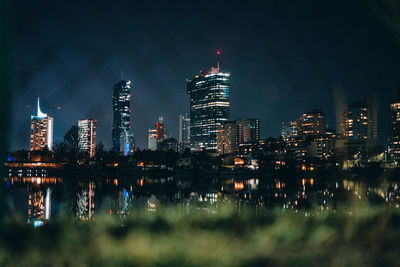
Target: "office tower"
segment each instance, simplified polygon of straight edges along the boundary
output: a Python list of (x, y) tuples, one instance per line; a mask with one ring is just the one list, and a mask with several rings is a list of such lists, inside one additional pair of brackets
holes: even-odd
[(370, 134), (369, 134), (372, 139), (378, 139), (378, 101), (376, 95), (372, 95), (374, 96), (367, 97), (365, 103), (366, 101), (366, 105), (369, 107), (368, 111), (368, 116), (370, 123)]
[(237, 126), (236, 121), (228, 121), (218, 126), (217, 131), (217, 153), (221, 155), (226, 154), (230, 154), (236, 152), (237, 148)]
[(282, 122), (281, 130), (281, 134), (282, 138), (285, 142), (289, 142), (289, 141), (294, 139), (298, 137), (298, 122), (296, 121), (291, 121), (287, 122)]
[(400, 162), (400, 88), (399, 91), (399, 97), (394, 103), (390, 104), (391, 118), (389, 145), (389, 152), (390, 158), (396, 162)]
[(156, 139), (157, 137), (157, 142), (160, 142), (166, 138), (165, 131), (165, 125), (163, 121), (163, 117), (161, 115), (159, 118), (159, 122), (155, 123), (156, 132), (157, 134)]
[(156, 124), (155, 122), (154, 128), (149, 128), (148, 133), (148, 149), (153, 150), (153, 151), (158, 149), (161, 142), (166, 139), (165, 126), (164, 122), (163, 121), (163, 117), (161, 116), (160, 115), (159, 120)]
[(85, 120), (79, 120), (78, 123), (78, 134), (79, 132), (78, 147), (81, 152), (89, 153), (88, 154), (90, 158), (91, 158), (95, 156), (96, 148), (96, 120), (92, 119), (87, 119)]
[(148, 133), (148, 149), (153, 151), (157, 150), (157, 143), (158, 145), (157, 138), (157, 129), (153, 129), (149, 128)]
[(259, 129), (259, 124), (260, 124), (258, 119), (246, 119), (244, 120), (237, 120), (236, 123), (236, 134), (237, 142), (236, 140), (237, 145), (238, 145), (250, 142), (258, 142), (260, 134)]
[(190, 134), (191, 150), (196, 151), (205, 150), (212, 153), (217, 153), (217, 128), (224, 122), (229, 120), (230, 114), (230, 74), (221, 72), (218, 64), (217, 68), (212, 67), (206, 71), (201, 71), (199, 75), (187, 80), (187, 92), (190, 96)]
[(37, 115), (32, 115), (31, 118), (30, 142), (30, 151), (42, 150), (47, 147), (49, 150), (53, 150), (53, 131), (54, 119), (46, 114), (41, 112), (40, 108), (39, 97), (37, 100)]
[(304, 137), (311, 136), (322, 135), (326, 134), (326, 118), (323, 112), (319, 110), (315, 110), (304, 113), (301, 116), (298, 123), (299, 128), (299, 135), (303, 136)]
[(368, 105), (361, 103), (355, 103), (355, 104), (348, 106), (346, 110), (343, 115), (342, 120), (341, 126), (342, 128), (342, 132), (346, 138), (346, 139), (351, 140), (363, 140), (370, 139), (371, 137), (370, 121), (369, 117), (368, 117), (370, 113)]
[(179, 144), (183, 150), (187, 148), (190, 148), (190, 119), (188, 114), (184, 114), (186, 115), (180, 115), (179, 118)]
[(124, 155), (128, 155), (133, 153), (134, 149), (134, 138), (131, 129), (131, 123), (130, 119), (131, 115), (131, 81), (122, 80), (114, 86), (113, 101), (113, 121), (112, 130), (113, 150), (120, 153)]

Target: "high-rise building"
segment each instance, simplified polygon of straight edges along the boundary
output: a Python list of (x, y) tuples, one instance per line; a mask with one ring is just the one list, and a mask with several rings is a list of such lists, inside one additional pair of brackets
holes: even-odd
[(225, 154), (230, 154), (236, 152), (237, 148), (237, 126), (236, 121), (228, 121), (218, 126), (217, 135), (217, 150), (218, 154), (222, 155)]
[(190, 118), (188, 114), (184, 114), (186, 115), (180, 115), (179, 118), (179, 144), (182, 149), (183, 150), (187, 148), (190, 148)]
[(368, 105), (361, 103), (355, 103), (355, 104), (348, 106), (342, 117), (342, 121), (341, 126), (343, 135), (349, 140), (365, 140), (371, 138), (371, 132), (369, 115), (370, 113)]
[(46, 114), (41, 112), (40, 108), (39, 97), (37, 100), (37, 115), (32, 115), (31, 118), (30, 141), (30, 151), (34, 151), (41, 150), (47, 147), (49, 150), (53, 150), (53, 133), (54, 119)]
[(311, 136), (321, 135), (325, 135), (327, 126), (326, 123), (326, 119), (325, 115), (322, 111), (318, 110), (313, 110), (302, 114), (299, 120), (298, 126), (299, 134), (304, 137)]
[(191, 150), (196, 151), (205, 150), (212, 153), (217, 153), (217, 129), (224, 122), (229, 120), (230, 114), (230, 74), (221, 72), (218, 64), (217, 68), (212, 67), (205, 71), (201, 71), (199, 75), (187, 80), (187, 92), (190, 96), (190, 134)]
[(399, 97), (394, 103), (390, 104), (391, 118), (390, 136), (389, 141), (389, 152), (390, 158), (396, 162), (400, 162), (400, 88), (399, 91)]
[(160, 142), (166, 138), (165, 133), (165, 125), (163, 121), (163, 117), (161, 115), (159, 118), (159, 122), (155, 123), (155, 126), (157, 135), (156, 137), (158, 142)]
[(298, 137), (298, 122), (296, 121), (291, 121), (287, 122), (282, 122), (281, 130), (281, 134), (282, 138), (285, 142), (288, 142)]
[(237, 143), (238, 145), (250, 142), (258, 142), (260, 136), (260, 132), (259, 123), (260, 125), (259, 119), (246, 119), (244, 120), (237, 120), (236, 123), (236, 128), (237, 134), (236, 132)]
[(96, 120), (92, 119), (87, 119), (85, 120), (79, 120), (78, 123), (78, 134), (79, 132), (78, 147), (81, 152), (89, 153), (88, 154), (90, 158), (91, 158), (95, 156), (96, 148)]
[(166, 139), (165, 126), (164, 122), (163, 121), (163, 117), (161, 116), (160, 115), (159, 120), (156, 124), (155, 122), (154, 128), (149, 128), (148, 133), (148, 149), (153, 150), (153, 151), (158, 149), (161, 142)]
[(157, 129), (155, 129), (149, 128), (148, 133), (148, 149), (153, 151), (157, 150), (158, 146), (157, 148), (158, 141), (157, 143)]
[(372, 95), (374, 96), (367, 97), (366, 100), (366, 104), (367, 104), (369, 108), (369, 112), (368, 116), (370, 121), (370, 135), (372, 139), (378, 139), (378, 101), (376, 95)]
[(233, 153), (238, 151), (239, 146), (250, 143), (258, 143), (260, 135), (259, 132), (259, 119), (240, 119), (242, 120), (230, 121), (225, 122), (218, 126), (217, 131), (217, 154), (228, 154)]
[(131, 95), (132, 97), (131, 88), (131, 81), (122, 80), (114, 86), (113, 101), (113, 121), (112, 130), (113, 150), (120, 153), (124, 155), (128, 155), (133, 153), (134, 149), (134, 138), (133, 134), (131, 130)]

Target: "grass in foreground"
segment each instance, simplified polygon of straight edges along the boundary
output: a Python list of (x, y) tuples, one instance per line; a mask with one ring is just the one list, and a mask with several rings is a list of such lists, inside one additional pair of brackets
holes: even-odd
[(125, 220), (109, 216), (97, 218), (95, 223), (83, 223), (61, 217), (41, 228), (34, 229), (19, 218), (5, 218), (0, 230), (0, 265), (25, 266), (167, 266), (263, 266), (267, 265), (280, 266), (292, 265), (299, 266), (319, 265), (324, 266), (358, 266), (389, 265), (394, 266), (399, 264), (398, 255), (400, 251), (400, 212), (381, 208), (361, 208), (354, 209), (351, 215), (344, 212), (339, 212), (308, 217), (302, 213), (296, 214), (280, 211), (267, 211), (256, 216), (250, 211), (238, 213), (231, 210), (218, 210), (216, 214), (209, 214), (201, 212), (184, 212), (177, 208), (165, 208), (154, 213), (140, 211)]

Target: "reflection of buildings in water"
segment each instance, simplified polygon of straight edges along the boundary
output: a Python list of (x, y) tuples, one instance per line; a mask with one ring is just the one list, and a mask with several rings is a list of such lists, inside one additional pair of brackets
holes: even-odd
[(130, 215), (130, 211), (129, 210), (131, 202), (131, 198), (129, 193), (130, 192), (125, 189), (121, 189), (123, 190), (118, 191), (116, 195), (116, 198), (113, 198), (111, 202), (111, 208), (110, 213), (113, 213), (118, 215), (121, 217), (125, 217)]
[(45, 221), (50, 220), (51, 212), (51, 191), (50, 187), (45, 190), (38, 190), (29, 185), (27, 188), (28, 192), (28, 223), (34, 222), (32, 223), (39, 225)]
[(95, 206), (94, 199), (95, 192), (94, 191), (95, 186), (94, 182), (89, 182), (88, 185), (84, 186), (82, 189), (77, 192), (77, 200), (76, 217), (81, 220), (88, 220), (92, 218), (94, 214), (94, 210)]

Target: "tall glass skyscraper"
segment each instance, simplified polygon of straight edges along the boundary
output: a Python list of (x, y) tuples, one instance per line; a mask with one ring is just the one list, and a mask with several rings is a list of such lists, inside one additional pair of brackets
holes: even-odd
[(112, 130), (113, 150), (120, 153), (124, 155), (128, 155), (133, 153), (134, 149), (134, 139), (133, 135), (131, 131), (131, 123), (130, 119), (131, 115), (131, 81), (120, 80), (114, 87), (114, 91), (112, 100), (113, 104), (113, 121)]
[(187, 80), (187, 92), (190, 96), (190, 135), (191, 151), (200, 151), (205, 150), (211, 153), (217, 153), (217, 128), (224, 122), (229, 120), (230, 114), (230, 74), (220, 72), (219, 66), (216, 68), (212, 67), (205, 71), (201, 71), (199, 75)]

